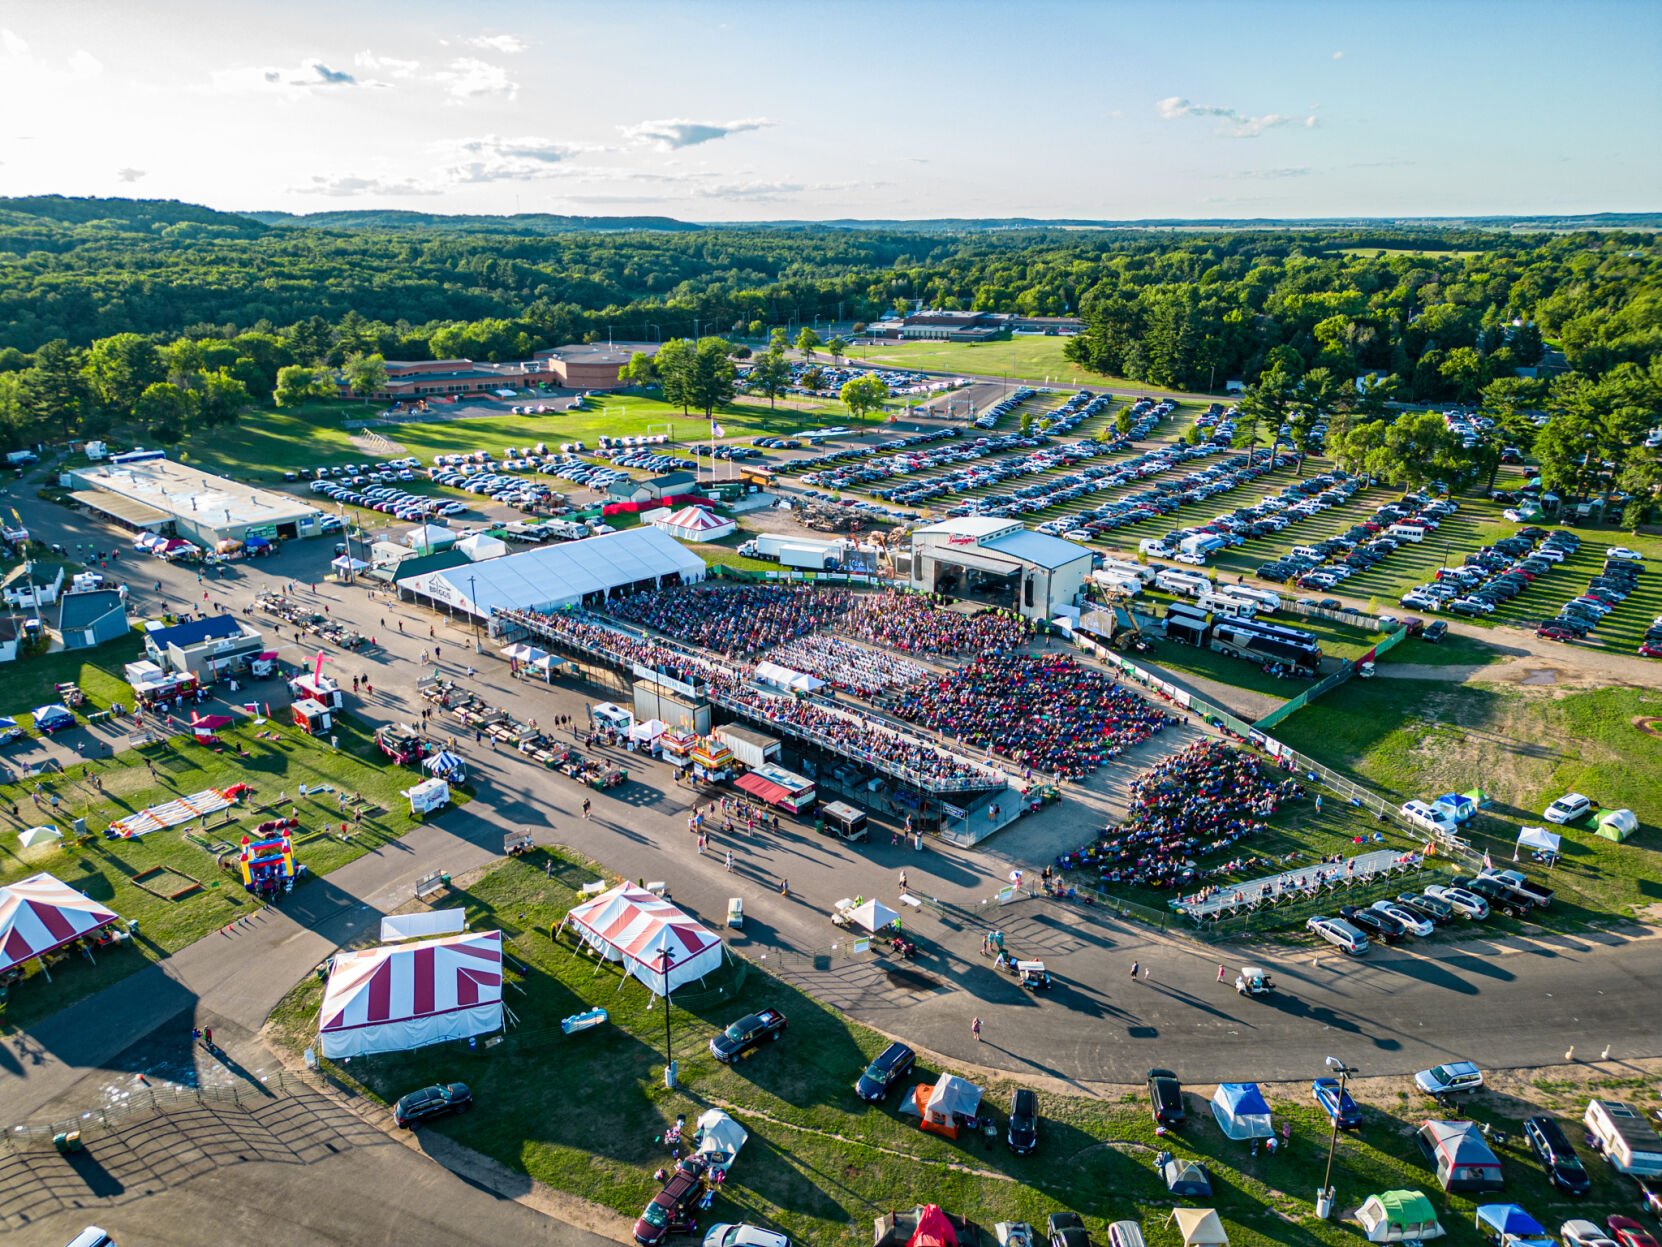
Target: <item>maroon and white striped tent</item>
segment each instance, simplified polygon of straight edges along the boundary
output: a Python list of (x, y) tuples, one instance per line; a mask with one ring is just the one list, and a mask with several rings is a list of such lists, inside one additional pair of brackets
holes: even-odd
[(486, 930), (335, 955), (320, 1014), (320, 1046), (324, 1056), (334, 1058), (404, 1050), (501, 1030), (504, 1022), (501, 932)]
[(41, 873), (0, 888), (0, 973), (8, 970), (116, 922), (118, 916), (48, 873)]
[(565, 920), (606, 959), (622, 963), (626, 973), (640, 980), (659, 996), (670, 992), (691, 981), (701, 979), (721, 965), (725, 950), (720, 938), (664, 898), (626, 882), (570, 910)]

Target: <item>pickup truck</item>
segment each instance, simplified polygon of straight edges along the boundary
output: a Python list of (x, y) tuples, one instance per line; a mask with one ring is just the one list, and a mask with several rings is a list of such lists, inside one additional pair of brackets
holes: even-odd
[(1525, 917), (1535, 908), (1534, 901), (1507, 882), (1488, 875), (1480, 875), (1473, 878), (1457, 878), (1451, 881), (1451, 886), (1467, 890), (1486, 899), (1492, 908), (1510, 917)]
[(1533, 881), (1521, 872), (1516, 870), (1505, 870), (1487, 869), (1479, 873), (1481, 877), (1489, 877), (1508, 884), (1516, 891), (1529, 898), (1536, 908), (1549, 908), (1555, 890)]

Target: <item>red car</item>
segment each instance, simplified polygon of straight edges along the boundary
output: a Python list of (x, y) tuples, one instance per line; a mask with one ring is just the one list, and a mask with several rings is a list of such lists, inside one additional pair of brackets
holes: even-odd
[(1641, 644), (1637, 652), (1641, 656), (1656, 658), (1662, 658), (1662, 643), (1645, 642)]
[(1606, 1225), (1612, 1236), (1620, 1247), (1662, 1247), (1655, 1236), (1651, 1235), (1636, 1219), (1621, 1215), (1612, 1215), (1607, 1218)]
[(1564, 642), (1574, 640), (1574, 635), (1569, 630), (1562, 627), (1550, 625), (1543, 625), (1537, 628), (1536, 635), (1541, 638)]
[(663, 1187), (647, 1206), (633, 1228), (634, 1241), (644, 1247), (655, 1247), (679, 1230), (684, 1232), (691, 1219), (692, 1209), (702, 1194), (704, 1186), (704, 1164), (697, 1159), (689, 1157), (681, 1161)]

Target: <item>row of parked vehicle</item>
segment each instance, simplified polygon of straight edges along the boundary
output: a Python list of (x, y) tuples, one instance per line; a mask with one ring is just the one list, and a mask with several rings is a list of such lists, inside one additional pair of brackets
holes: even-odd
[[(1249, 540), (1281, 531), (1298, 520), (1318, 513), (1325, 508), (1347, 503), (1356, 491), (1365, 487), (1361, 481), (1340, 470), (1289, 483), (1276, 495), (1269, 495), (1250, 505), (1213, 518), (1209, 521), (1138, 543), (1139, 551), (1158, 557), (1173, 557), (1186, 562), (1203, 564), (1210, 552), (1227, 547), (1239, 547)], [(1292, 577), (1277, 573), (1276, 565), (1264, 565), (1259, 574), (1270, 572), (1269, 579), (1286, 580)], [(1268, 464), (1249, 465), (1260, 474), (1270, 470)], [(1224, 464), (1239, 462), (1241, 456)]]
[(1021, 387), (983, 410), (976, 418), (974, 422), (975, 427), (982, 429), (992, 429), (1006, 416), (1037, 395), (1039, 391), (1028, 387)]
[[(808, 483), (833, 483), (814, 479), (816, 474), (858, 460), (863, 460), (873, 455), (874, 447), (862, 445), (842, 448), (818, 455), (801, 457), (781, 464), (779, 470), (790, 472), (802, 471)], [(957, 438), (960, 431), (955, 428), (943, 427), (891, 439), (876, 449), (890, 453)]]
[(1371, 937), (1389, 945), (1400, 942), (1406, 937), (1427, 938), (1439, 927), (1459, 919), (1485, 921), (1495, 912), (1521, 918), (1550, 905), (1554, 890), (1532, 881), (1520, 871), (1487, 868), (1472, 876), (1455, 878), (1449, 884), (1431, 885), (1416, 893), (1406, 893), (1394, 899), (1379, 900), (1368, 906), (1342, 906), (1338, 917), (1316, 916), (1306, 921), (1307, 929), (1349, 955), (1360, 956), (1368, 951)]
[(965, 444), (941, 445), (930, 448), (892, 443), (882, 448), (884, 453), (874, 454), (869, 448), (861, 454), (843, 454), (838, 457), (852, 461), (806, 474), (802, 479), (809, 485), (842, 490), (856, 489), (889, 501), (912, 502), (938, 496), (947, 477), (884, 488), (872, 488), (887, 480), (972, 463), (987, 471), (1000, 465), (979, 463), (991, 455), (1024, 449), (1036, 449), (1046, 444), (1042, 436), (1008, 433), (976, 438)]
[(388, 514), (401, 521), (419, 521), (441, 516), (447, 517), (463, 513), (467, 509), (459, 502), (422, 496), (391, 486), (373, 486), (360, 491), (329, 481), (314, 481), (310, 487), (312, 491), (337, 502)]
[(1524, 527), (1511, 537), (1499, 540), (1468, 555), (1462, 567), (1438, 569), (1435, 581), (1418, 586), (1402, 597), (1401, 604), (1419, 609), (1442, 610), (1469, 618), (1490, 614), (1500, 605), (1517, 596), (1579, 549), (1580, 537), (1567, 529), (1553, 532), (1537, 527)]
[[(1410, 494), (1397, 501), (1382, 505), (1368, 518), (1353, 525), (1348, 530), (1316, 542), (1294, 546), (1289, 552), (1255, 569), (1259, 577), (1315, 590), (1332, 590), (1351, 577), (1375, 566), (1406, 544), (1421, 542), (1432, 528), (1459, 508), (1452, 500), (1430, 500), (1423, 494)], [(1344, 480), (1342, 485), (1311, 498), (1297, 513), (1303, 516), (1350, 499), (1362, 484)]]
[[(1595, 631), (1600, 623), (1638, 590), (1644, 556), (1623, 546), (1607, 550), (1605, 563), (1600, 572), (1590, 579), (1587, 589), (1583, 594), (1564, 603), (1557, 616), (1542, 623), (1537, 629), (1537, 636), (1563, 641), (1585, 638)], [(1657, 617), (1649, 626), (1640, 643), (1638, 654), (1648, 657), (1662, 657), (1662, 617)]]
[(376, 463), (362, 462), (306, 468), (284, 472), (284, 480), (292, 482), (302, 480), (317, 482), (332, 480), (342, 484), (355, 485), (415, 480), (415, 469), (420, 468), (420, 460), (412, 456)]

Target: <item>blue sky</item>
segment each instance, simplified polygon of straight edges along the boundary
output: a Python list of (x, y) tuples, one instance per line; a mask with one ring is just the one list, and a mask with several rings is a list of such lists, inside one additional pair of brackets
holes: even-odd
[(438, 212), (653, 213), (697, 220), (857, 217), (1014, 216), (1115, 218), (1485, 214), (1662, 211), (1662, 5), (1647, 2), (1507, 3), (1271, 3), (823, 2), (450, 3), (25, 0), (0, 10), (0, 192), (178, 198), (230, 209), (404, 208)]

